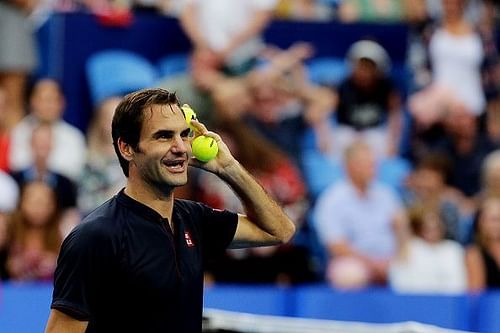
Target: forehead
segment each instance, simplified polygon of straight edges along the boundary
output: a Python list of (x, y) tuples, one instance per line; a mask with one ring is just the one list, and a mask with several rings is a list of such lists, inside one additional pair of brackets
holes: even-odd
[(51, 94), (59, 94), (60, 90), (58, 84), (50, 80), (41, 80), (35, 87), (33, 93), (35, 96)]
[(144, 111), (144, 116), (141, 135), (153, 133), (159, 130), (182, 131), (188, 127), (184, 117), (184, 114), (178, 106), (174, 104), (156, 104), (151, 106), (146, 107)]

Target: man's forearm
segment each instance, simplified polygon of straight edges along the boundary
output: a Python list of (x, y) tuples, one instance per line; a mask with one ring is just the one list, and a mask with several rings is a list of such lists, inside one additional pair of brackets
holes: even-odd
[(295, 231), (295, 227), (293, 223), (278, 204), (271, 198), (257, 181), (239, 163), (235, 163), (233, 166), (227, 167), (220, 177), (229, 184), (239, 197), (245, 208), (249, 219), (260, 228), (281, 242), (287, 242), (293, 235)]

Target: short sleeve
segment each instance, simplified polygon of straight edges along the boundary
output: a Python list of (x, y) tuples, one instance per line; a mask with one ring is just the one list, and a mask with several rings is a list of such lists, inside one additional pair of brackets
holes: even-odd
[(333, 186), (326, 190), (318, 199), (316, 206), (313, 211), (313, 217), (320, 240), (325, 245), (338, 242), (339, 241), (346, 238), (344, 226), (343, 225), (345, 220), (343, 216), (345, 207), (341, 201), (338, 194), (339, 192), (336, 186)]
[(51, 308), (56, 309), (78, 320), (87, 321), (91, 319), (91, 313), (92, 301), (95, 293), (103, 289), (98, 286), (105, 281), (104, 276), (108, 271), (111, 266), (112, 246), (110, 238), (100, 225), (104, 223), (89, 222), (78, 226), (67, 236), (62, 245), (58, 260), (54, 278), (54, 288)]
[(200, 203), (202, 210), (202, 229), (203, 249), (204, 253), (210, 257), (223, 253), (231, 243), (235, 234), (238, 221), (238, 214), (225, 210), (214, 209)]

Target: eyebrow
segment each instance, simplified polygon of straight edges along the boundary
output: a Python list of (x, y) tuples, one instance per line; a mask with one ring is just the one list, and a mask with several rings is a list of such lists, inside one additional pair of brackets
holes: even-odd
[[(155, 138), (157, 138), (161, 136), (166, 136), (171, 137), (175, 135), (175, 131), (171, 130), (159, 130), (155, 132), (154, 132), (152, 136)], [(191, 130), (189, 129), (191, 128), (186, 128), (179, 134), (182, 136), (189, 136)]]

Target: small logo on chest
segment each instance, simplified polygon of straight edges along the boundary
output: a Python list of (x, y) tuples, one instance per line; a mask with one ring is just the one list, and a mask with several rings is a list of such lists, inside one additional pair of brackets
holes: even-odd
[(190, 231), (186, 231), (184, 232), (184, 236), (187, 246), (190, 247), (194, 247), (195, 245), (189, 232)]

